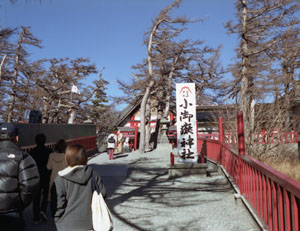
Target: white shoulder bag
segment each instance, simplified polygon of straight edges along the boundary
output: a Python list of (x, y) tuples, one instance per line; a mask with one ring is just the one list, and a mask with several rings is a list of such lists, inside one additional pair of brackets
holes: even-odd
[(91, 206), (92, 211), (92, 215), (93, 227), (95, 231), (109, 231), (113, 230), (113, 226), (112, 217), (110, 212), (106, 204), (102, 195), (99, 187), (93, 175), (92, 176), (92, 186), (93, 192)]

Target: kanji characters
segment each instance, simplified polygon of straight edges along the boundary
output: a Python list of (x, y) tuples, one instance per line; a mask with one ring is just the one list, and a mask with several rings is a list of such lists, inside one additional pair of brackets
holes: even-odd
[(179, 97), (177, 107), (178, 122), (177, 126), (178, 126), (177, 130), (179, 137), (178, 143), (179, 145), (179, 155), (182, 160), (193, 159), (195, 158), (195, 153), (197, 149), (195, 139), (195, 134), (197, 135), (195, 124), (196, 117), (195, 108), (195, 88), (194, 84), (182, 84), (180, 88), (176, 86), (176, 92), (178, 89)]

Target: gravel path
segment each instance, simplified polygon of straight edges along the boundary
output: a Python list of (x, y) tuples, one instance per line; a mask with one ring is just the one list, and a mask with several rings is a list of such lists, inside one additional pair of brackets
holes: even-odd
[(169, 151), (162, 149), (143, 154), (136, 152), (118, 155), (114, 160), (108, 160), (108, 156), (104, 153), (92, 158), (89, 162), (102, 176), (108, 191), (107, 203), (110, 208), (113, 215), (114, 227), (115, 231), (151, 230), (164, 231), (202, 230), (205, 231), (227, 231), (260, 230), (246, 209), (241, 202), (234, 199), (234, 192), (224, 176), (220, 175), (213, 175), (210, 177), (196, 175), (177, 178), (172, 180), (168, 179), (167, 165), (169, 162)]

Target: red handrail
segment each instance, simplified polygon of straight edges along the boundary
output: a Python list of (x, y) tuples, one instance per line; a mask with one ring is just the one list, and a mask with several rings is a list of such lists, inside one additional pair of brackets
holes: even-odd
[(204, 140), (206, 140), (207, 158), (217, 162), (223, 166), (227, 172), (238, 185), (241, 176), (243, 180), (242, 183), (243, 192), (242, 196), (245, 197), (259, 217), (264, 221), (271, 231), (276, 230), (288, 230), (299, 231), (300, 188), (300, 183), (259, 161), (249, 156), (245, 155), (241, 155), (241, 163), (242, 173), (240, 177), (239, 172), (239, 165), (238, 156), (231, 149), (229, 145), (214, 140), (198, 138), (199, 151)]

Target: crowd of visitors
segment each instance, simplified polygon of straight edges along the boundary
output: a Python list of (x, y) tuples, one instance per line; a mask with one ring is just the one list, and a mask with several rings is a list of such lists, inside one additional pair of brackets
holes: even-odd
[[(58, 231), (81, 230), (93, 230), (93, 226), (91, 204), (91, 200), (93, 193), (92, 180), (97, 183), (104, 199), (106, 195), (106, 190), (99, 174), (87, 165), (88, 157), (85, 148), (78, 144), (67, 145), (66, 141), (62, 139), (58, 140), (53, 151), (46, 146), (46, 138), (45, 134), (40, 133), (35, 136), (35, 140), (36, 146), (28, 153), (23, 151), (17, 146), (18, 138), (18, 130), (12, 123), (3, 123), (0, 127), (0, 214), (14, 213), (18, 216), (19, 222), (18, 230), (23, 230), (24, 227), (23, 214), (24, 209), (32, 202), (34, 225), (48, 220), (47, 213), (48, 204), (50, 204), (51, 215), (55, 222)], [(115, 134), (107, 138), (109, 152), (109, 159), (113, 159), (117, 138)], [(113, 136), (114, 142), (110, 139), (108, 138)]]

